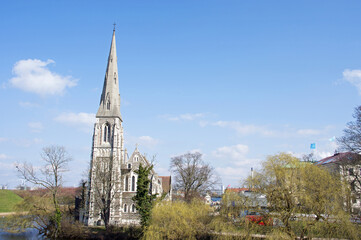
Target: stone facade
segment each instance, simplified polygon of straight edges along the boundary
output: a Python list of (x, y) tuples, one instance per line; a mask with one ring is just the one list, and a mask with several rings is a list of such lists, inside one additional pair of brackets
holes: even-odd
[[(139, 152), (137, 147), (129, 158), (127, 152), (124, 148), (123, 123), (120, 111), (120, 100), (118, 76), (115, 35), (114, 30), (112, 40), (100, 103), (95, 122), (93, 138), (91, 159), (86, 204), (86, 209), (84, 209), (83, 219), (84, 223), (90, 226), (99, 225), (103, 225), (104, 223), (101, 217), (101, 212), (102, 204), (107, 201), (111, 202), (109, 217), (109, 224), (114, 225), (120, 225), (139, 224), (140, 220), (132, 198), (136, 193), (137, 185), (137, 175), (134, 171), (138, 169), (140, 163), (144, 166), (150, 165), (146, 157)], [(152, 182), (150, 191), (154, 194), (163, 194), (162, 179), (153, 170), (150, 177)], [(168, 186), (167, 191), (172, 190)]]

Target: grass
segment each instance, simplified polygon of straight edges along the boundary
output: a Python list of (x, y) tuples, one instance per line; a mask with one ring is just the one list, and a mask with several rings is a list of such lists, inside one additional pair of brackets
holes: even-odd
[(12, 191), (8, 190), (0, 190), (0, 213), (7, 212), (12, 212), (14, 211), (13, 207), (18, 203), (22, 201), (22, 198), (20, 197)]

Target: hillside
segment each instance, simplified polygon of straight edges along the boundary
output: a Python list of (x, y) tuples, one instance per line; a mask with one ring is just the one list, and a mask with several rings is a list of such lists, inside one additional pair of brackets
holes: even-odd
[(20, 197), (12, 191), (8, 190), (0, 190), (0, 213), (7, 212), (11, 212), (13, 211), (13, 207), (23, 199)]

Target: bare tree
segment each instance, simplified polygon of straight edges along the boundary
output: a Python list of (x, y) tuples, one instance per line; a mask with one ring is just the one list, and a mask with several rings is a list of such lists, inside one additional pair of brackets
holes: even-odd
[(121, 177), (113, 175), (118, 171), (113, 171), (113, 161), (110, 162), (111, 158), (105, 158), (103, 159), (97, 159), (93, 164), (91, 173), (93, 177), (91, 179), (91, 188), (93, 192), (94, 208), (100, 211), (100, 216), (104, 223), (107, 230), (109, 226), (110, 214), (111, 208), (119, 208), (119, 206), (112, 206), (117, 193), (116, 188), (116, 180)]
[(206, 163), (202, 160), (202, 154), (198, 152), (193, 153), (186, 153), (186, 154), (174, 157), (171, 159), (170, 170), (175, 176), (175, 189), (183, 191), (185, 200), (189, 202), (195, 197), (209, 190), (213, 189), (215, 184), (217, 184), (218, 180), (213, 167)]
[(42, 159), (45, 163), (43, 167), (38, 170), (29, 163), (20, 164), (16, 166), (22, 178), (31, 183), (36, 185), (48, 189), (52, 197), (52, 201), (54, 209), (54, 213), (50, 223), (54, 225), (54, 231), (51, 232), (51, 237), (57, 238), (61, 230), (61, 221), (62, 215), (59, 204), (58, 199), (58, 193), (63, 181), (62, 175), (67, 169), (67, 165), (72, 159), (69, 155), (64, 147), (60, 146), (52, 145), (53, 146), (44, 147), (41, 155)]
[(338, 138), (337, 137), (337, 141), (340, 146), (340, 150), (353, 152), (356, 153), (361, 154), (361, 106), (359, 106), (355, 108), (355, 110), (353, 116), (356, 119), (346, 124), (346, 129), (343, 130), (344, 134), (342, 137)]

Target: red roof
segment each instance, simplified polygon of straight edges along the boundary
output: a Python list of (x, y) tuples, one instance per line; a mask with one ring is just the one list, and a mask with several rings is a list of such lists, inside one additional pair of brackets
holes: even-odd
[(325, 158), (320, 160), (315, 163), (317, 165), (323, 165), (327, 164), (340, 162), (343, 161), (352, 160), (358, 158), (360, 158), (360, 155), (355, 153), (349, 152), (346, 152), (342, 153), (337, 153), (332, 156), (328, 157)]
[(158, 177), (162, 179), (162, 184), (163, 192), (165, 193), (169, 193), (171, 188), (171, 176), (160, 176)]

